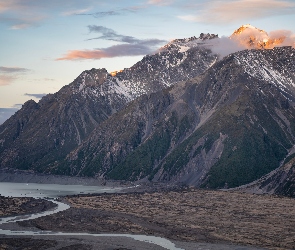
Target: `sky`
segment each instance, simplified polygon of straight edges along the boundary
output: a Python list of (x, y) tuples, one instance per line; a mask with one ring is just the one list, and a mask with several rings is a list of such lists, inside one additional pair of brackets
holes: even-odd
[(134, 1), (124, 0), (32, 0), (0, 0), (0, 125), (29, 99), (39, 101), (41, 97), (49, 93), (55, 93), (62, 87), (70, 83), (83, 71), (93, 68), (106, 68), (109, 72), (130, 67), (146, 55), (154, 53), (157, 49), (174, 39), (197, 36), (201, 33), (217, 34), (221, 37), (230, 35), (243, 24), (249, 24), (269, 32), (279, 30), (287, 30), (291, 35), (295, 34), (295, 0), (199, 0), (138, 0)]

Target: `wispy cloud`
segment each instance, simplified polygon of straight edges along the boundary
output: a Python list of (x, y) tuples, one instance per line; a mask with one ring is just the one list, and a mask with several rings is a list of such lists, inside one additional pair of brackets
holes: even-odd
[(103, 18), (113, 16), (117, 16), (124, 15), (130, 13), (135, 13), (144, 8), (146, 8), (146, 6), (132, 6), (128, 8), (114, 9), (116, 10), (101, 11), (90, 13), (79, 13), (75, 14), (78, 15), (91, 16), (95, 18)]
[[(206, 3), (201, 6), (195, 7), (195, 13), (193, 14), (178, 16), (181, 20), (189, 21), (209, 23), (231, 23), (237, 21), (241, 21), (251, 20), (259, 18), (263, 18), (273, 16), (289, 14), (293, 14), (295, 9), (295, 5), (294, 1), (265, 0), (237, 0), (221, 1), (216, 0)], [(194, 6), (190, 6), (191, 9)]]
[(49, 78), (44, 78), (41, 80), (46, 81), (55, 81), (55, 79)]
[(15, 73), (26, 73), (30, 71), (30, 70), (26, 68), (12, 67), (8, 67), (0, 66), (0, 73), (10, 73), (8, 74)]
[[(78, 15), (88, 15), (92, 16), (96, 18), (101, 18), (111, 16), (122, 15), (130, 13), (135, 13), (141, 9), (147, 7), (144, 5), (132, 6), (124, 8), (120, 8), (108, 10), (102, 9), (106, 6), (104, 1), (84, 0), (77, 0), (22, 0), (0, 0), (0, 23), (8, 25), (12, 29), (16, 30), (21, 29), (25, 29), (34, 26), (38, 25), (44, 21), (53, 17), (57, 15), (69, 16)], [(112, 6), (118, 6), (118, 2), (114, 2)], [(91, 10), (93, 10), (93, 13), (87, 13)], [(111, 5), (112, 0), (107, 4)], [(94, 11), (98, 8), (99, 6), (99, 11)]]
[(144, 55), (152, 53), (156, 50), (156, 46), (161, 45), (168, 41), (157, 39), (140, 39), (130, 36), (119, 34), (113, 30), (103, 26), (90, 25), (92, 26), (88, 26), (90, 32), (95, 33), (99, 33), (102, 35), (88, 40), (98, 39), (109, 40), (119, 42), (122, 44), (115, 45), (105, 48), (101, 48), (90, 50), (73, 50), (69, 51), (66, 55), (57, 59), (58, 60), (70, 60), (91, 59), (95, 59), (110, 58), (126, 56), (133, 56)]
[[(45, 0), (0, 0), (0, 12), (9, 11), (16, 11), (20, 12), (25, 11), (33, 11), (37, 10), (42, 11), (47, 11), (67, 9), (81, 9), (86, 6), (90, 6), (95, 3), (94, 2), (93, 0), (62, 0), (64, 1), (56, 0), (49, 0), (51, 1)], [(100, 1), (98, 1), (99, 5)]]
[(4, 0), (0, 0), (0, 19), (1, 23), (8, 25), (11, 29), (16, 30), (25, 29), (35, 25), (47, 17), (47, 13), (41, 11), (40, 6), (38, 7), (37, 1), (33, 0), (27, 1), (29, 0), (14, 0), (8, 1)]
[(91, 10), (91, 8), (87, 8), (85, 9), (81, 9), (66, 11), (62, 12), (62, 15), (66, 16), (77, 15), (83, 14)]
[(48, 94), (43, 93), (39, 94), (35, 93), (37, 94), (30, 93), (26, 93), (23, 95), (31, 97), (36, 97), (34, 98), (40, 99), (44, 96)]
[(122, 12), (115, 11), (111, 10), (112, 11), (104, 11), (92, 13), (82, 14), (76, 14), (78, 15), (82, 15), (93, 16), (95, 18), (101, 18), (111, 16), (115, 16), (122, 15)]
[(148, 0), (147, 4), (148, 2), (148, 4), (157, 5), (163, 6), (172, 4), (174, 1), (172, 0)]
[(83, 13), (89, 10), (84, 7), (87, 6), (95, 6), (100, 4), (100, 1), (96, 2), (92, 0), (62, 0), (64, 1), (56, 0), (0, 0), (0, 19), (2, 23), (9, 25), (11, 29), (24, 29), (33, 26), (37, 25), (44, 20), (49, 18), (54, 15), (59, 14), (69, 15)]
[(66, 55), (62, 57), (57, 59), (58, 60), (70, 60), (91, 59), (95, 59), (110, 58), (126, 56), (133, 56), (144, 55), (149, 54), (154, 52), (155, 51), (148, 46), (143, 44), (119, 44), (121, 45), (116, 45), (106, 48), (101, 49), (85, 50), (73, 50), (69, 51)]
[(16, 78), (15, 76), (5, 75), (0, 74), (0, 86), (10, 85)]
[(131, 44), (140, 44), (150, 46), (155, 46), (163, 43), (167, 41), (163, 40), (155, 39), (139, 39), (132, 36), (125, 35), (119, 34), (113, 30), (103, 26), (91, 25), (89, 25), (88, 28), (90, 33), (99, 33), (103, 34), (101, 36), (89, 39), (88, 40), (100, 39), (113, 41), (126, 43)]
[(21, 109), (23, 105), (24, 104), (14, 104), (12, 107), (12, 108), (17, 109)]
[(9, 85), (18, 78), (20, 74), (24, 74), (29, 72), (32, 71), (26, 68), (12, 67), (8, 67), (0, 66), (0, 86), (2, 86)]

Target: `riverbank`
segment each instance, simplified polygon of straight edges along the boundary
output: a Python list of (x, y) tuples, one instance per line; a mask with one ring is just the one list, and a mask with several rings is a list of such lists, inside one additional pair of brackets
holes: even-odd
[(57, 206), (56, 204), (51, 202), (51, 201), (40, 199), (36, 199), (29, 197), (22, 197), (10, 198), (2, 196), (0, 196), (0, 217), (16, 215), (21, 215), (35, 213), (43, 212), (56, 207)]
[(190, 189), (186, 190), (155, 192), (148, 192), (121, 194), (80, 195), (64, 198), (72, 207), (65, 211), (49, 216), (30, 221), (19, 222), (19, 225), (27, 227), (35, 227), (39, 229), (66, 232), (111, 233), (119, 233), (153, 235), (176, 241), (194, 243), (198, 242), (220, 244), (245, 245), (249, 247), (240, 249), (250, 249), (251, 246), (269, 249), (295, 249), (295, 199), (265, 195), (256, 195), (233, 192), (212, 191), (204, 190)]

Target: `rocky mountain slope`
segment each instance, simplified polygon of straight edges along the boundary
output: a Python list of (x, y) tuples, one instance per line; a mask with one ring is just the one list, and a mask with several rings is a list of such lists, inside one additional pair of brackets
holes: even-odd
[(157, 54), (147, 56), (133, 66), (120, 72), (110, 74), (104, 69), (93, 69), (85, 71), (70, 84), (62, 88), (59, 92), (45, 96), (39, 103), (31, 101), (26, 102), (18, 112), (0, 126), (0, 168), (14, 168), (35, 170), (41, 172), (48, 171), (47, 165), (62, 159), (72, 150), (82, 143), (99, 124), (126, 106), (126, 104), (143, 94), (155, 92), (181, 81), (194, 77), (204, 72), (216, 61), (217, 57), (202, 45), (209, 39), (216, 37), (215, 35), (203, 35), (199, 38), (193, 37), (189, 39), (182, 39), (173, 41), (163, 48)]
[(288, 157), (282, 162), (282, 166), (261, 177), (261, 178), (250, 183), (236, 188), (238, 190), (249, 193), (266, 194), (264, 193), (270, 194), (274, 194), (292, 197), (295, 197), (295, 166), (294, 147), (289, 153)]
[[(212, 188), (230, 188), (250, 183), (264, 176), (257, 184), (259, 189), (288, 195), (293, 189), (293, 161), (287, 162), (293, 157), (295, 140), (295, 49), (291, 47), (275, 47), (271, 49), (248, 49), (234, 53), (222, 59), (212, 53), (208, 41), (218, 36), (202, 33), (199, 38), (177, 39), (166, 45), (153, 55), (146, 56), (131, 68), (109, 73), (104, 69), (84, 71), (77, 79), (54, 94), (45, 96), (39, 103), (28, 101), (21, 110), (0, 126), (0, 168), (16, 168), (48, 173), (78, 176), (94, 176), (112, 179), (142, 181), (179, 182), (194, 186)], [(264, 41), (266, 33), (247, 24), (234, 32), (235, 39), (247, 42), (254, 39), (244, 36), (248, 32), (258, 34), (252, 48)]]
[(214, 188), (235, 187), (252, 181), (277, 168), (293, 147), (295, 140), (295, 111), (294, 107), (295, 95), (295, 50), (290, 47), (283, 47), (270, 50), (246, 50), (232, 54), (216, 63), (204, 74), (164, 90), (140, 97), (132, 102), (124, 109), (100, 124), (87, 139), (76, 149), (69, 154), (66, 159), (52, 164), (48, 170), (53, 173), (77, 175), (102, 176), (113, 179), (167, 181), (183, 182), (190, 185)]
[(284, 166), (280, 168), (273, 174), (266, 178), (260, 183), (259, 188), (259, 189), (264, 191), (264, 193), (274, 193), (280, 195), (286, 196), (295, 197), (295, 158), (292, 158), (288, 163), (284, 164)]

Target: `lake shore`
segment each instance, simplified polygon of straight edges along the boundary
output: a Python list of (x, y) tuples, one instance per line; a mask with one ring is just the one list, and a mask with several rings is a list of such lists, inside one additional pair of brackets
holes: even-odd
[(14, 169), (0, 169), (0, 182), (5, 182), (26, 183), (30, 183), (51, 184), (74, 185), (78, 185), (99, 186), (103, 186), (107, 185), (112, 186), (120, 185), (120, 182), (112, 181), (108, 181), (108, 182), (101, 178), (78, 177), (70, 176), (55, 175), (47, 174), (35, 173), (31, 171), (27, 171)]

